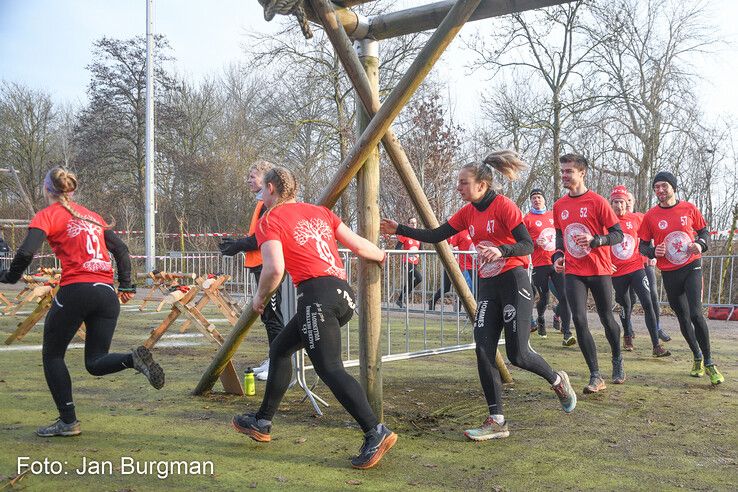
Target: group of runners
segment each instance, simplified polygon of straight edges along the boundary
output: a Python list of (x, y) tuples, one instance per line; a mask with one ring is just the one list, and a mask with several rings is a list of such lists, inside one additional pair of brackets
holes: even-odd
[[(457, 190), (465, 205), (437, 229), (423, 229), (382, 218), (381, 233), (397, 235), (400, 241), (417, 249), (421, 242), (434, 243), (451, 238), (461, 251), (477, 250), (476, 273), (467, 257), (462, 268), (469, 283), (477, 275), (477, 311), (474, 322), (477, 367), (489, 415), (480, 427), (465, 430), (464, 435), (476, 442), (510, 435), (503, 411), (501, 377), (494, 358), (503, 330), (509, 362), (546, 380), (566, 413), (574, 411), (578, 399), (565, 370), (555, 370), (528, 344), (535, 291), (540, 294), (535, 325), (539, 334), (545, 334), (545, 299), (550, 281), (560, 298), (556, 311), (566, 346), (579, 345), (591, 375), (583, 393), (605, 390), (605, 380), (599, 369), (596, 345), (587, 324), (587, 293), (591, 292), (610, 347), (613, 385), (627, 380), (621, 352), (620, 328), (613, 315), (612, 284), (622, 308), (627, 347), (633, 336), (630, 317), (632, 291), (643, 305), (655, 357), (670, 355), (659, 342), (668, 338), (659, 328), (652, 292), (654, 283), (641, 254), (661, 270), (668, 299), (695, 359), (691, 376), (709, 375), (713, 385), (724, 381), (711, 359), (708, 327), (702, 314), (700, 254), (707, 250), (708, 235), (704, 219), (694, 205), (676, 199), (677, 182), (672, 174), (660, 171), (652, 181), (658, 204), (642, 217), (627, 211), (628, 192), (623, 186), (614, 188), (610, 202), (586, 187), (587, 159), (572, 153), (560, 158), (562, 184), (568, 191), (548, 212), (542, 190), (531, 191), (531, 213), (525, 216), (511, 200), (498, 192), (494, 171), (514, 180), (526, 165), (514, 151), (505, 150), (492, 153), (482, 161), (464, 165), (459, 171)], [(232, 427), (259, 442), (271, 441), (272, 420), (292, 378), (291, 354), (305, 348), (318, 375), (361, 428), (365, 439), (351, 466), (362, 469), (374, 467), (397, 440), (397, 436), (377, 419), (360, 384), (344, 370), (341, 358), (341, 327), (354, 315), (355, 297), (336, 246), (339, 241), (360, 258), (384, 264), (386, 253), (351, 230), (326, 208), (296, 201), (298, 184), (290, 171), (261, 161), (252, 167), (248, 182), (259, 197), (246, 238), (223, 242), (222, 253), (248, 252), (246, 263), (256, 275), (258, 286), (251, 307), (262, 315), (269, 341), (269, 359), (262, 371), (267, 383), (260, 409), (232, 417)], [(80, 429), (73, 403), (70, 378), (63, 357), (80, 323), (86, 324), (85, 360), (87, 371), (98, 376), (131, 368), (145, 375), (157, 390), (164, 385), (164, 372), (143, 346), (127, 354), (108, 354), (120, 307), (134, 296), (128, 249), (99, 215), (72, 201), (78, 183), (72, 172), (56, 167), (48, 172), (42, 187), (49, 204), (32, 219), (27, 236), (8, 270), (0, 271), (0, 282), (16, 283), (45, 239), (62, 264), (62, 283), (44, 325), (43, 358), (44, 374), (60, 415), (57, 421), (36, 431), (41, 437), (79, 435)], [(278, 288), (286, 271), (297, 288), (297, 314), (285, 324), (279, 308)], [(416, 258), (407, 255), (408, 286), (417, 284)], [(109, 253), (116, 258), (119, 284), (116, 297)], [(533, 257), (533, 285), (528, 276), (529, 254)], [(431, 303), (440, 299), (445, 284)], [(574, 323), (576, 337), (571, 333), (570, 320)]]

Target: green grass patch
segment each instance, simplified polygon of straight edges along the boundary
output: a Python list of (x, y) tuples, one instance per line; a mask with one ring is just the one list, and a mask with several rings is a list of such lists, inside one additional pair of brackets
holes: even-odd
[[(265, 383), (257, 383), (257, 397), (236, 397), (216, 392), (202, 398), (189, 395), (216, 349), (202, 338), (180, 339), (201, 345), (155, 349), (155, 355), (167, 372), (167, 385), (159, 392), (150, 387), (142, 376), (129, 371), (98, 378), (85, 373), (82, 349), (70, 349), (67, 358), (73, 381), (76, 407), (83, 431), (78, 437), (45, 439), (34, 436), (35, 427), (52, 422), (57, 414), (43, 377), (40, 351), (0, 351), (0, 488), (15, 476), (19, 457), (66, 462), (62, 475), (26, 475), (12, 490), (241, 490), (245, 489), (344, 490), (461, 490), (598, 490), (670, 489), (738, 490), (738, 341), (736, 323), (710, 322), (714, 356), (727, 381), (714, 389), (706, 378), (690, 378), (691, 357), (672, 317), (662, 322), (672, 335), (670, 359), (652, 359), (644, 326), (637, 325), (636, 352), (625, 353), (628, 381), (622, 386), (609, 385), (605, 393), (587, 396), (580, 394), (588, 375), (579, 347), (563, 348), (555, 331), (545, 341), (534, 336), (530, 343), (554, 368), (568, 371), (580, 399), (575, 413), (565, 415), (545, 381), (532, 374), (512, 368), (515, 383), (504, 388), (505, 412), (512, 433), (508, 439), (478, 443), (467, 442), (461, 432), (484, 421), (485, 407), (472, 351), (384, 365), (385, 422), (399, 435), (398, 443), (375, 470), (352, 471), (347, 460), (358, 451), (362, 437), (357, 426), (321, 383), (315, 391), (332, 405), (317, 419), (298, 388), (290, 389), (275, 419), (272, 443), (259, 444), (232, 430), (228, 424), (234, 414), (258, 408)], [(413, 317), (408, 335), (404, 331), (404, 315), (397, 313), (392, 318), (392, 350), (404, 351), (407, 336), (412, 350), (439, 346), (440, 327), (436, 319)], [(121, 457), (130, 457), (138, 462), (172, 460), (213, 461), (214, 475), (173, 474), (162, 480), (154, 473), (122, 475)], [(148, 314), (123, 312), (111, 351), (123, 351), (141, 343), (166, 313)], [(255, 326), (236, 356), (237, 369), (258, 364), (266, 355), (266, 336), (261, 324)], [(86, 459), (113, 462), (113, 472), (105, 475), (77, 475), (75, 470)], [(609, 373), (609, 355), (601, 326), (591, 317), (603, 372)], [(26, 338), (12, 346), (41, 344), (41, 323)], [(0, 318), (0, 333), (9, 334), (21, 318)], [(456, 328), (450, 321), (443, 331), (455, 344)], [(470, 341), (469, 326), (461, 329), (462, 343)], [(221, 321), (215, 325), (225, 334), (230, 327)], [(222, 318), (216, 311), (205, 311), (208, 318)], [(353, 356), (357, 348), (355, 336), (351, 339)]]

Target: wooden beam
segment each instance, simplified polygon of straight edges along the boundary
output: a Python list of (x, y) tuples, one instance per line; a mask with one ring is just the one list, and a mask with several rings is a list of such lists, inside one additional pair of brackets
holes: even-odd
[[(398, 84), (388, 97), (386, 102), (375, 115), (368, 126), (339, 167), (339, 171), (324, 194), (320, 198), (318, 203), (332, 209), (340, 196), (387, 131), (398, 114), (474, 10), (479, 4), (480, 0), (459, 0), (441, 23)], [(212, 389), (215, 382), (233, 356), (259, 315), (248, 304), (243, 310), (235, 326), (221, 346), (192, 394), (202, 394)]]
[[(378, 97), (372, 89), (370, 82), (363, 69), (362, 64), (352, 47), (351, 41), (340, 27), (338, 19), (327, 0), (311, 0), (315, 11), (320, 17), (325, 30), (365, 109), (371, 115), (375, 115), (381, 105)], [(427, 198), (415, 174), (404, 150), (392, 130), (389, 129), (381, 141), (388, 156), (393, 163), (424, 225), (430, 229), (440, 226)], [(433, 245), (458, 294), (470, 320), (474, 320), (476, 311), (476, 302), (464, 278), (447, 241)], [(504, 382), (512, 382), (512, 378), (499, 351), (496, 352), (496, 364)]]
[(391, 92), (384, 103), (372, 119), (368, 127), (362, 134), (339, 166), (338, 171), (319, 200), (320, 205), (332, 208), (374, 148), (385, 134), (396, 117), (432, 68), (443, 52), (463, 26), (470, 15), (479, 4), (480, 0), (458, 0), (425, 45), (402, 78)]
[[(359, 259), (358, 291), (359, 313), (359, 345), (360, 379), (370, 405), (380, 422), (384, 420), (383, 412), (382, 361), (381, 353), (382, 295), (381, 287), (382, 267), (375, 262)], [(357, 191), (358, 233), (376, 245), (379, 239), (379, 229), (380, 215), (379, 211), (380, 165), (379, 147), (375, 147), (357, 175)], [(373, 97), (379, 98), (379, 49), (377, 41), (365, 39), (357, 42), (362, 55), (361, 60)], [(357, 110), (357, 129), (360, 134), (369, 124), (372, 116), (365, 111), (359, 102)]]
[[(380, 40), (425, 31), (436, 28), (455, 4), (457, 0), (446, 0), (377, 16), (370, 19), (370, 23), (368, 37)], [(568, 3), (574, 0), (482, 0), (474, 13), (470, 16), (469, 21), (473, 21), (556, 5)]]

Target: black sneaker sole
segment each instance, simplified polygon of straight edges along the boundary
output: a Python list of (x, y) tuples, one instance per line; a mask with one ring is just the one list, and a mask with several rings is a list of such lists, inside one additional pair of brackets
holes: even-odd
[(398, 438), (397, 434), (390, 432), (389, 436), (386, 436), (377, 450), (367, 462), (359, 464), (352, 463), (352, 467), (356, 469), (369, 469), (377, 465), (387, 451), (394, 446)]
[(153, 387), (158, 390), (162, 388), (165, 384), (165, 375), (163, 370), (159, 364), (154, 361), (150, 351), (145, 347), (141, 346), (136, 349), (136, 354), (146, 367), (149, 373), (148, 376), (148, 380)]
[(270, 442), (271, 438), (270, 434), (262, 433), (254, 429), (240, 426), (236, 421), (236, 418), (234, 417), (231, 423), (233, 428), (240, 433), (244, 434), (254, 440), (258, 442)]

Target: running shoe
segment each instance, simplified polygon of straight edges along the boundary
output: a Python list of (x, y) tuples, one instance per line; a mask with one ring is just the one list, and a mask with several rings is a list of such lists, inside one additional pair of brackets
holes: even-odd
[(576, 339), (573, 335), (569, 335), (571, 336), (565, 338), (562, 342), (562, 346), (567, 347), (575, 345), (577, 343)]
[(692, 369), (690, 372), (690, 376), (695, 377), (700, 377), (704, 375), (705, 373), (705, 367), (702, 359), (698, 359), (700, 360), (694, 360)]
[(144, 346), (140, 346), (132, 350), (132, 356), (134, 369), (146, 376), (150, 384), (157, 390), (162, 388), (165, 383), (165, 375), (163, 370), (159, 364), (155, 362), (149, 349)]
[(607, 388), (604, 381), (599, 375), (591, 374), (589, 384), (584, 387), (583, 391), (585, 394), (589, 394), (596, 393)]
[(510, 436), (506, 420), (503, 424), (496, 423), (490, 415), (485, 421), (480, 428), (477, 428), (465, 430), (464, 435), (469, 439), (475, 441), (482, 441), (499, 438), (504, 438)]
[(77, 420), (69, 424), (65, 423), (59, 417), (55, 422), (45, 427), (37, 428), (36, 434), (41, 437), (47, 437), (62, 436), (66, 437), (79, 435), (81, 432), (80, 422)]
[(628, 335), (624, 336), (624, 342), (623, 346), (624, 350), (629, 351), (633, 351), (634, 347), (633, 342), (633, 337), (631, 336), (626, 336)]
[(434, 311), (435, 309), (435, 302), (432, 300), (431, 299), (428, 303), (428, 310), (430, 311)]
[(399, 299), (394, 303), (400, 308), (404, 308), (403, 300)]
[(553, 385), (552, 387), (561, 403), (563, 410), (567, 413), (571, 413), (576, 406), (577, 400), (577, 396), (570, 383), (568, 375), (565, 371), (557, 371), (556, 374), (560, 377), (561, 381), (558, 385)]
[(537, 331), (537, 326), (535, 320), (531, 319), (530, 330), (531, 334), (532, 333)]
[(709, 375), (710, 379), (712, 385), (717, 385), (724, 382), (724, 376), (719, 372), (714, 364), (710, 364), (705, 366), (705, 372)]
[(232, 420), (232, 425), (235, 430), (248, 436), (258, 442), (270, 442), (271, 438), (270, 434), (271, 430), (271, 425), (259, 425), (255, 413), (248, 413), (234, 416)]
[(671, 341), (671, 337), (664, 331), (661, 329), (659, 329), (657, 333), (658, 338), (662, 341), (664, 342), (668, 342)]
[(612, 372), (612, 384), (622, 384), (626, 381), (626, 376), (623, 365), (623, 361), (622, 356), (616, 359), (613, 359), (612, 363), (613, 367)]
[(552, 326), (555, 331), (560, 332), (561, 330), (561, 320), (559, 316), (558, 315), (554, 315), (553, 317), (553, 321)]
[(664, 357), (669, 356), (672, 354), (668, 350), (663, 347), (660, 343), (653, 347), (653, 349), (652, 353), (653, 357)]
[(256, 367), (253, 368), (254, 375), (264, 371), (268, 371), (269, 365), (269, 359), (267, 358), (261, 362), (261, 364)]
[(539, 317), (536, 322), (538, 335), (541, 338), (547, 338), (547, 336), (545, 324), (545, 320), (543, 317)]
[(351, 459), (351, 464), (353, 468), (362, 469), (368, 469), (373, 467), (380, 461), (383, 456), (397, 441), (397, 435), (386, 427), (384, 424), (380, 424), (378, 429), (374, 429), (364, 434), (364, 442), (360, 450), (359, 455)]

